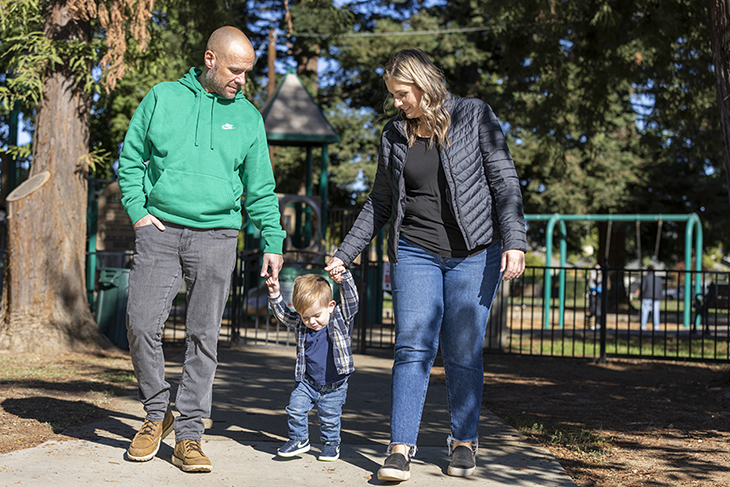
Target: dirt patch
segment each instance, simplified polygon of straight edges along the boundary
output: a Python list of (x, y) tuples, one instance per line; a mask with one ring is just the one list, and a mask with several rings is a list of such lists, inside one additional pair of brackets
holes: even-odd
[(128, 357), (120, 353), (105, 353), (96, 355), (80, 354), (66, 354), (54, 357), (23, 354), (0, 353), (0, 454), (36, 446), (50, 439), (59, 440), (68, 439), (61, 433), (70, 426), (103, 417), (109, 412), (104, 408), (113, 396), (133, 388), (134, 380), (131, 363)]
[(586, 360), (489, 355), (485, 357), (485, 384), (484, 405), (535, 441), (547, 446), (579, 486), (631, 487), (636, 486), (730, 486), (730, 402), (725, 396), (730, 383), (729, 366), (640, 361), (612, 360), (603, 365)]

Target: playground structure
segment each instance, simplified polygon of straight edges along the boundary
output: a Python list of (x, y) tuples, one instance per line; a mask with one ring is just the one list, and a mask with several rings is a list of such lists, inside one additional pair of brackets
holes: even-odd
[[(558, 291), (559, 321), (558, 326), (562, 328), (564, 323), (565, 301), (565, 272), (567, 248), (567, 239), (566, 221), (585, 221), (608, 222), (607, 242), (605, 258), (607, 258), (610, 245), (610, 238), (613, 222), (632, 221), (636, 222), (647, 221), (656, 221), (660, 226), (665, 221), (687, 222), (685, 229), (685, 266), (684, 281), (688, 290), (694, 287), (694, 293), (684, 292), (684, 302), (683, 321), (685, 328), (689, 328), (691, 324), (691, 294), (700, 295), (702, 285), (699, 279), (692, 280), (691, 266), (692, 260), (692, 241), (694, 235), (695, 245), (695, 271), (702, 271), (702, 258), (703, 238), (701, 221), (696, 213), (686, 214), (637, 214), (629, 215), (601, 214), (569, 215), (556, 213), (551, 215), (525, 214), (526, 221), (547, 221), (546, 236), (546, 268), (550, 268), (551, 264), (553, 248), (553, 235), (557, 224), (559, 228), (560, 248), (559, 283)], [(544, 290), (544, 316), (543, 323), (545, 328), (549, 328), (549, 318), (551, 310), (552, 286), (552, 276), (551, 272), (546, 272)], [(657, 242), (657, 250), (659, 235), (658, 231)]]

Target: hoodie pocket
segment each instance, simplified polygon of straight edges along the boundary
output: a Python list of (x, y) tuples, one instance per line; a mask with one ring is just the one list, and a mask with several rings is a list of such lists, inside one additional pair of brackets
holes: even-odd
[(205, 220), (215, 216), (229, 215), (233, 209), (237, 209), (237, 203), (230, 180), (204, 174), (198, 174), (166, 169), (148, 193), (148, 206), (156, 208), (167, 214), (179, 216), (195, 220)]

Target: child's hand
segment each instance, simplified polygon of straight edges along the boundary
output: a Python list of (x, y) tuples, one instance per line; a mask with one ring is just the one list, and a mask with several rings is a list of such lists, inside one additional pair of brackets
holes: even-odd
[(278, 278), (270, 277), (266, 281), (267, 286), (270, 298), (277, 298), (280, 293), (280, 288)]
[(343, 265), (339, 265), (329, 270), (329, 275), (330, 279), (339, 284), (344, 280), (343, 274), (346, 270), (346, 267)]

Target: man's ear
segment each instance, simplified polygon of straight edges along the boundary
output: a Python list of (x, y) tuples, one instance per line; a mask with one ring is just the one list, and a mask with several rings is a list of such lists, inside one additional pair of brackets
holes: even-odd
[(206, 50), (204, 56), (204, 61), (205, 65), (208, 69), (212, 69), (215, 65), (216, 60), (216, 56), (214, 52), (210, 50)]

